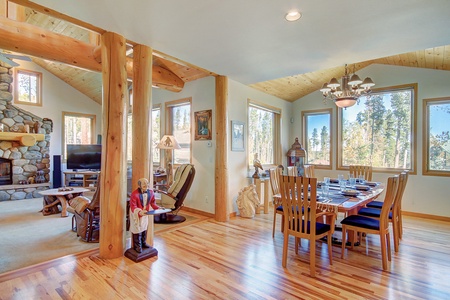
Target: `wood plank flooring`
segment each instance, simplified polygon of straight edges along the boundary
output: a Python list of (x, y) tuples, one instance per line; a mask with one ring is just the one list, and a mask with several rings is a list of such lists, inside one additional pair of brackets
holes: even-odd
[(275, 239), (271, 238), (273, 214), (257, 214), (254, 219), (235, 218), (224, 224), (202, 217), (194, 223), (155, 233), (155, 246), (159, 252), (159, 256), (136, 264), (125, 257), (109, 260), (100, 259), (97, 251), (58, 260), (4, 275), (0, 275), (0, 299), (301, 299), (450, 299), (450, 223), (410, 217), (404, 217), (404, 235), (398, 254), (394, 254), (388, 271), (382, 271), (378, 236), (369, 236), (353, 251), (347, 249), (344, 259), (340, 259), (340, 247), (333, 246), (333, 266), (328, 264), (326, 243), (317, 242), (317, 278), (309, 277), (308, 243), (304, 240), (297, 256), (293, 251), (294, 241), (291, 237), (287, 268), (282, 268), (281, 261), (283, 238), (278, 225)]

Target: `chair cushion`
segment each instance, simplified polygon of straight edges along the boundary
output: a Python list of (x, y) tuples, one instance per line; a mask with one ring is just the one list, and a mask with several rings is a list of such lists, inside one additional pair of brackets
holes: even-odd
[(283, 212), (283, 208), (282, 205), (279, 206), (275, 209), (278, 211), (279, 211)]
[(362, 215), (372, 217), (379, 218), (381, 214), (381, 209), (374, 208), (370, 207), (364, 207), (366, 208), (362, 208), (358, 211), (358, 215)]
[(382, 201), (372, 201), (370, 202), (365, 206), (370, 207), (381, 209), (384, 202)]
[(80, 213), (84, 211), (88, 206), (90, 202), (91, 201), (87, 198), (83, 196), (78, 196), (70, 200), (69, 205), (78, 213)]
[[(362, 208), (358, 211), (358, 215), (362, 215), (375, 218), (379, 218), (381, 213), (381, 209), (374, 208), (370, 207), (365, 207), (367, 208)], [(389, 214), (389, 219), (392, 219), (392, 211), (390, 211)]]
[(375, 230), (379, 230), (380, 226), (379, 220), (377, 219), (359, 215), (350, 215), (342, 220), (340, 223), (346, 225), (354, 226)]
[[(331, 228), (330, 225), (316, 222), (316, 230), (315, 235), (319, 235), (324, 233), (330, 231)], [(310, 232), (310, 223), (308, 220), (307, 225), (307, 234), (311, 233)], [(299, 229), (300, 228), (297, 228), (297, 232)], [(304, 224), (303, 222), (305, 221), (302, 221), (303, 225)]]

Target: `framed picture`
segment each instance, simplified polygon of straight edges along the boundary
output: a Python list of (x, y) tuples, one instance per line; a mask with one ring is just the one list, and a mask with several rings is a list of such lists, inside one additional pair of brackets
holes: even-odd
[(244, 123), (239, 121), (231, 121), (231, 151), (243, 151), (245, 150), (244, 137), (245, 139)]
[(202, 111), (196, 112), (194, 113), (195, 127), (195, 140), (211, 140), (212, 138), (212, 110), (206, 110)]

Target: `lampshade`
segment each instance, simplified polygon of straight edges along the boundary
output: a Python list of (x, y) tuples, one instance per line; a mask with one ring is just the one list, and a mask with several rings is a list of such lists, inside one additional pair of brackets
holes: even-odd
[(177, 141), (173, 135), (164, 135), (160, 142), (157, 146), (157, 148), (162, 149), (168, 149), (170, 150), (175, 149), (179, 149), (181, 148)]

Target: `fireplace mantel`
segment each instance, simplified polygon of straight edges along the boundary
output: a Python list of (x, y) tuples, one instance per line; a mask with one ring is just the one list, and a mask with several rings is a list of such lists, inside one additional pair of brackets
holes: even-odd
[(0, 132), (0, 142), (1, 140), (8, 141), (19, 141), (22, 145), (27, 146), (32, 146), (36, 144), (36, 141), (43, 141), (45, 137), (44, 136), (46, 135), (42, 134), (27, 133), (13, 132)]

